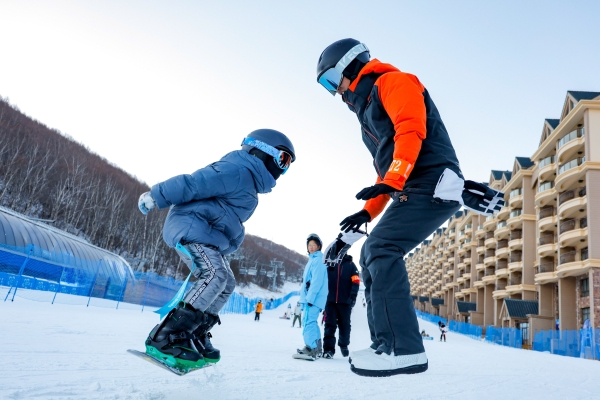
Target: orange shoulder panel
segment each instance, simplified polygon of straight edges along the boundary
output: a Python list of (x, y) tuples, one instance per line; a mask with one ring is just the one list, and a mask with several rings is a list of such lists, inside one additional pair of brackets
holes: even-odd
[(426, 136), (426, 111), (423, 93), (425, 89), (416, 76), (398, 71), (384, 74), (377, 80), (378, 92), (382, 104), (393, 123), (395, 128), (393, 160), (382, 182), (401, 191), (413, 167), (420, 152), (422, 141)]
[(358, 275), (354, 275), (351, 277), (352, 283), (357, 284), (361, 283), (360, 282), (360, 279)]

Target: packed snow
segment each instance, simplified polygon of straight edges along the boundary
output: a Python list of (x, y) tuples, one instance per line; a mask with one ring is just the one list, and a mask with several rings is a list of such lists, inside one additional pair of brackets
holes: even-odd
[(277, 292), (273, 292), (267, 289), (263, 288), (259, 286), (254, 283), (249, 283), (248, 285), (240, 286), (236, 286), (235, 292), (248, 298), (262, 298), (266, 299), (275, 298), (279, 298), (284, 296), (288, 293), (299, 291), (301, 287), (301, 283), (298, 283), (286, 281), (282, 287), (279, 287)]
[[(332, 399), (537, 399), (541, 398), (580, 399), (600, 398), (600, 362), (565, 357), (492, 345), (450, 332), (446, 343), (436, 340), (424, 342), (430, 362), (429, 370), (423, 374), (380, 378), (359, 377), (350, 371), (348, 361), (337, 352), (333, 360), (320, 359), (315, 362), (291, 359), (296, 348), (302, 346), (301, 328), (291, 328), (291, 320), (279, 319), (287, 309), (287, 303), (274, 310), (263, 312), (260, 322), (254, 322), (254, 314), (240, 315), (228, 314), (222, 316), (223, 324), (214, 328), (213, 343), (222, 351), (222, 360), (215, 366), (179, 377), (126, 353), (129, 348), (143, 350), (145, 337), (159, 319), (148, 307), (142, 313), (138, 307), (115, 307), (115, 303), (105, 302), (104, 307), (37, 302), (17, 296), (14, 302), (0, 302), (0, 322), (2, 329), (0, 368), (0, 398), (13, 399)], [(362, 349), (370, 343), (366, 323), (366, 309), (358, 303), (353, 312), (351, 350)], [(420, 320), (421, 329), (437, 337), (438, 327)], [(297, 299), (293, 298), (289, 300), (293, 307)]]

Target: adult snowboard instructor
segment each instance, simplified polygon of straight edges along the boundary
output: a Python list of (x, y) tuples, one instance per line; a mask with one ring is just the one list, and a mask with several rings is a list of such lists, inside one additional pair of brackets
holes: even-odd
[(218, 314), (229, 298), (235, 287), (235, 278), (224, 256), (235, 251), (243, 242), (245, 234), (243, 223), (249, 219), (258, 205), (258, 194), (270, 193), (277, 180), (295, 160), (295, 152), (291, 141), (281, 132), (269, 129), (260, 129), (252, 132), (242, 141), (242, 149), (230, 152), (218, 161), (189, 175), (179, 175), (153, 186), (150, 192), (142, 194), (138, 204), (141, 212), (146, 214), (155, 207), (160, 209), (170, 207), (163, 229), (163, 238), (167, 244), (175, 249), (197, 279), (179, 303), (176, 298), (172, 302), (174, 307), (169, 312), (170, 304), (164, 307), (168, 314), (150, 333), (146, 341), (146, 353), (172, 367), (184, 370), (203, 367), (206, 362), (216, 363), (220, 358), (220, 351), (211, 345), (209, 332), (216, 323), (221, 323)]
[(462, 206), (483, 214), (491, 214), (503, 205), (503, 194), (478, 183), (464, 180), (456, 155), (439, 113), (428, 92), (417, 77), (375, 59), (371, 60), (368, 47), (354, 39), (343, 39), (328, 46), (319, 57), (317, 68), (317, 81), (333, 95), (340, 94), (351, 111), (357, 115), (361, 127), (362, 139), (372, 156), (377, 178), (375, 185), (363, 189), (355, 196), (358, 200), (367, 200), (362, 210), (344, 219), (340, 224), (345, 232), (355, 231), (362, 225), (371, 221), (383, 211), (390, 198), (394, 200), (363, 245), (360, 260), (367, 304), (367, 315), (372, 343), (369, 348), (351, 353), (351, 370), (359, 375), (370, 376), (385, 376), (425, 372), (428, 363), (410, 293), (410, 287), (403, 257), (433, 232)]

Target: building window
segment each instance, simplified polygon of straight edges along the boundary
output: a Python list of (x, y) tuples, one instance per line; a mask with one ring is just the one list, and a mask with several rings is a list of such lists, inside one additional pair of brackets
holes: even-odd
[(582, 315), (582, 324), (586, 322), (585, 321), (590, 319), (590, 309), (588, 306), (587, 308), (583, 308), (581, 309)]
[[(585, 297), (589, 296), (589, 278), (585, 278), (580, 281), (580, 297)], [(589, 314), (589, 309), (588, 312)]]

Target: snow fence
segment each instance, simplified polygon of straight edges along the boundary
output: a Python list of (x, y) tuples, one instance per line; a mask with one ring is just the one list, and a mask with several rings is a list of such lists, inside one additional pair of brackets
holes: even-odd
[[(92, 260), (73, 257), (68, 254), (59, 259), (55, 254), (46, 254), (36, 246), (28, 245), (21, 253), (3, 246), (0, 250), (0, 300), (13, 301), (18, 297), (38, 301), (122, 308), (130, 308), (161, 307), (172, 299), (184, 282), (170, 277), (164, 277), (151, 272), (133, 272), (128, 268), (115, 265), (115, 261), (103, 259)], [(243, 314), (252, 312), (259, 300), (263, 301), (266, 310), (275, 308), (287, 301), (290, 297), (299, 295), (298, 291), (289, 293), (283, 297), (271, 300), (266, 298), (247, 298), (234, 292), (221, 312)]]

